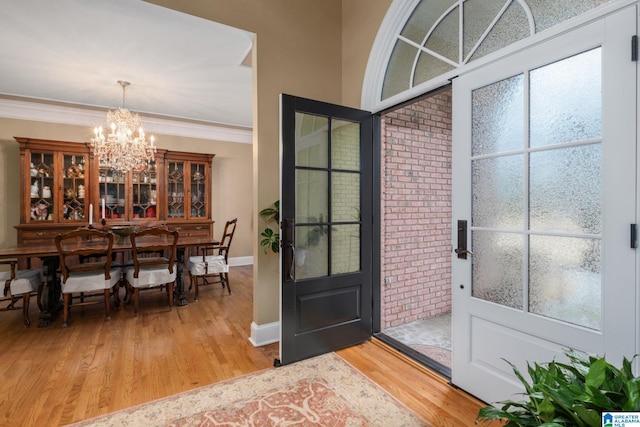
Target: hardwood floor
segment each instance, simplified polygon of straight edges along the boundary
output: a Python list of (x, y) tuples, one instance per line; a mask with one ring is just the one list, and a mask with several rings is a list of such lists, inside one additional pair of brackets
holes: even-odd
[[(252, 267), (232, 267), (230, 274), (233, 294), (229, 295), (217, 285), (201, 287), (199, 302), (190, 301), (187, 307), (176, 307), (169, 313), (165, 295), (154, 291), (141, 292), (140, 315), (134, 318), (132, 306), (125, 306), (113, 311), (111, 321), (104, 321), (103, 304), (72, 308), (69, 328), (62, 328), (61, 315), (49, 328), (37, 328), (37, 304), (31, 304), (32, 325), (28, 328), (23, 327), (21, 310), (0, 312), (0, 335), (2, 339), (2, 352), (0, 358), (0, 426), (46, 426), (64, 425), (111, 412), (159, 398), (271, 367), (278, 354), (278, 343), (256, 348), (248, 341), (252, 314)], [(481, 403), (448, 385), (442, 378), (396, 354), (375, 340), (336, 353), (342, 357), (403, 402), (432, 426), (457, 426), (472, 425)]]

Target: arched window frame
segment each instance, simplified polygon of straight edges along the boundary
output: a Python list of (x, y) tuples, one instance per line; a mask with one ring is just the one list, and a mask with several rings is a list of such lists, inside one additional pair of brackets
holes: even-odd
[[(448, 84), (451, 79), (499, 59), (556, 36), (576, 27), (586, 24), (627, 6), (638, 3), (638, 0), (614, 0), (539, 32), (471, 62), (463, 57), (454, 69), (417, 85), (413, 85), (413, 76), (415, 72), (415, 62), (409, 77), (411, 85), (409, 89), (382, 100), (384, 80), (397, 39), (402, 39), (401, 33), (404, 27), (421, 0), (394, 0), (389, 9), (379, 29), (370, 54), (363, 82), (361, 102), (361, 108), (369, 111), (378, 112)], [(530, 10), (526, 0), (515, 0), (526, 10)], [(536, 25), (532, 21), (533, 17), (529, 15), (530, 25)], [(414, 41), (410, 43), (417, 45)]]

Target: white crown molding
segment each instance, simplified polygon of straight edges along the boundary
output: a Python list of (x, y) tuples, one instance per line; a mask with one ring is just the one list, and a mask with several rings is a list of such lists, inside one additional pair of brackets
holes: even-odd
[[(79, 108), (18, 100), (6, 99), (0, 99), (0, 117), (15, 119), (28, 120), (71, 125), (86, 126), (90, 128), (103, 124), (106, 116), (106, 112)], [(147, 133), (188, 137), (220, 141), (253, 144), (253, 132), (249, 129), (239, 129), (213, 125), (194, 123), (151, 117), (141, 116)]]

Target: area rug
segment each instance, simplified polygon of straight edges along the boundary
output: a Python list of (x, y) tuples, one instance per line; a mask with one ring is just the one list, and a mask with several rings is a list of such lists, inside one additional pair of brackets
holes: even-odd
[(451, 368), (451, 359), (452, 357), (451, 350), (435, 346), (413, 344), (409, 346), (419, 352), (441, 364), (446, 367)]
[(333, 427), (380, 426), (425, 426), (422, 422), (406, 407), (334, 353), (330, 353), (278, 368), (273, 368), (200, 388), (75, 424), (74, 427), (85, 426), (99, 427), (106, 426), (231, 426), (253, 427), (282, 426), (329, 426)]

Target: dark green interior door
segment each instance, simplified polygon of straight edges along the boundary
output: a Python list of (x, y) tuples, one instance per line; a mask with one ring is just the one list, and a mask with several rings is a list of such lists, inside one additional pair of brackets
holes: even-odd
[(282, 258), (281, 332), (280, 351), (281, 363), (286, 364), (365, 341), (372, 335), (373, 183), (373, 116), (368, 112), (282, 94), (281, 100), (282, 166), (281, 211), (282, 225)]

